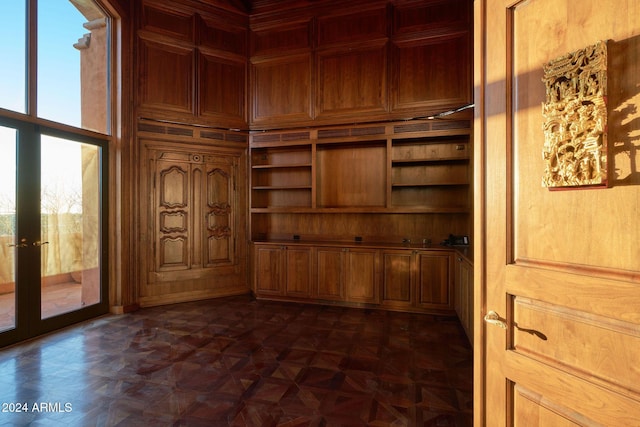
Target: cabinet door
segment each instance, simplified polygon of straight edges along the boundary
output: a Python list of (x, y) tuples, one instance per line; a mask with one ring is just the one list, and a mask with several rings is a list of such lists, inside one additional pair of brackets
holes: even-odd
[(391, 307), (406, 308), (412, 306), (413, 298), (412, 261), (412, 252), (407, 250), (402, 251), (384, 251), (382, 263), (383, 271), (383, 282), (382, 303), (387, 306)]
[(450, 285), (453, 275), (453, 270), (452, 253), (439, 254), (418, 252), (416, 253), (417, 271), (417, 298), (416, 302), (417, 306), (425, 308), (454, 308), (450, 296)]
[(317, 248), (317, 284), (315, 294), (316, 297), (328, 300), (341, 300), (343, 297), (343, 248)]
[(344, 280), (346, 297), (347, 301), (369, 303), (379, 303), (377, 265), (378, 251), (351, 249), (344, 252), (345, 270)]
[(279, 295), (283, 294), (284, 275), (285, 274), (284, 265), (284, 248), (276, 245), (256, 245), (254, 253), (255, 264), (254, 275), (254, 286), (255, 292), (259, 295)]
[(286, 287), (285, 292), (287, 296), (309, 297), (312, 283), (311, 252), (311, 248), (305, 247), (286, 247), (285, 252), (286, 278)]

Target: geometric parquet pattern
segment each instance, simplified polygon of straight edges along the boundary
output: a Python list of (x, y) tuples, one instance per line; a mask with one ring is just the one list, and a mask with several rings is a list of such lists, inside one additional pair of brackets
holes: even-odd
[(27, 426), (409, 426), (468, 427), (472, 425), (472, 350), (456, 317), (452, 317), (276, 302), (256, 301), (247, 295), (142, 309), (131, 314), (105, 316), (26, 342), (0, 350), (0, 425)]

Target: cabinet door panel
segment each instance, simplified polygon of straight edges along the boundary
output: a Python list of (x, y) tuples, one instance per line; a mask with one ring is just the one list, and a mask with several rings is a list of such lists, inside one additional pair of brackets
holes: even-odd
[(345, 253), (346, 268), (347, 274), (345, 276), (345, 285), (346, 297), (348, 301), (372, 303), (376, 303), (379, 301), (378, 292), (378, 281), (376, 271), (376, 251), (357, 251), (351, 250)]
[(421, 306), (433, 306), (448, 307), (450, 304), (449, 292), (450, 274), (450, 255), (418, 254), (418, 261), (419, 265), (418, 274), (418, 298), (417, 303)]
[(280, 247), (266, 246), (257, 246), (255, 250), (255, 287), (256, 293), (271, 294), (282, 294), (283, 282), (283, 251)]
[(391, 306), (410, 306), (412, 303), (412, 255), (410, 251), (404, 252), (387, 252), (383, 254), (383, 304)]
[(308, 248), (294, 248), (290, 247), (286, 249), (286, 295), (309, 297), (312, 281), (311, 256), (311, 250)]
[(336, 300), (342, 299), (343, 291), (343, 278), (342, 255), (342, 249), (338, 248), (319, 248), (317, 251), (317, 281), (316, 296), (323, 299)]

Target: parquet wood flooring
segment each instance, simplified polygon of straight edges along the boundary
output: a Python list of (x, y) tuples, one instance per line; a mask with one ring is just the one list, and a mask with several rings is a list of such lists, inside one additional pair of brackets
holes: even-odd
[[(326, 306), (257, 301), (247, 295), (143, 309), (126, 315), (109, 315), (56, 332), (43, 337), (0, 350), (0, 416), (0, 425), (69, 426), (450, 426), (465, 427), (472, 425), (472, 351), (457, 318)], [(25, 411), (16, 413), (18, 404)]]

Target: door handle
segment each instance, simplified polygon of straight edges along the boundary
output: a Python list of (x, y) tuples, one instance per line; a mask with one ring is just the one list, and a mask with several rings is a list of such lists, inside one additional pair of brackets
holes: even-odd
[(11, 247), (21, 248), (29, 246), (28, 245), (27, 240), (26, 238), (22, 238), (20, 241), (20, 243), (14, 244), (9, 244), (6, 246)]
[(504, 319), (500, 318), (500, 317), (495, 311), (491, 310), (484, 317), (484, 321), (489, 324), (495, 325), (503, 329), (507, 329), (508, 328), (507, 324)]
[(50, 243), (47, 241), (43, 242), (39, 241), (37, 241), (33, 243), (33, 246), (39, 246), (37, 247), (42, 246)]

